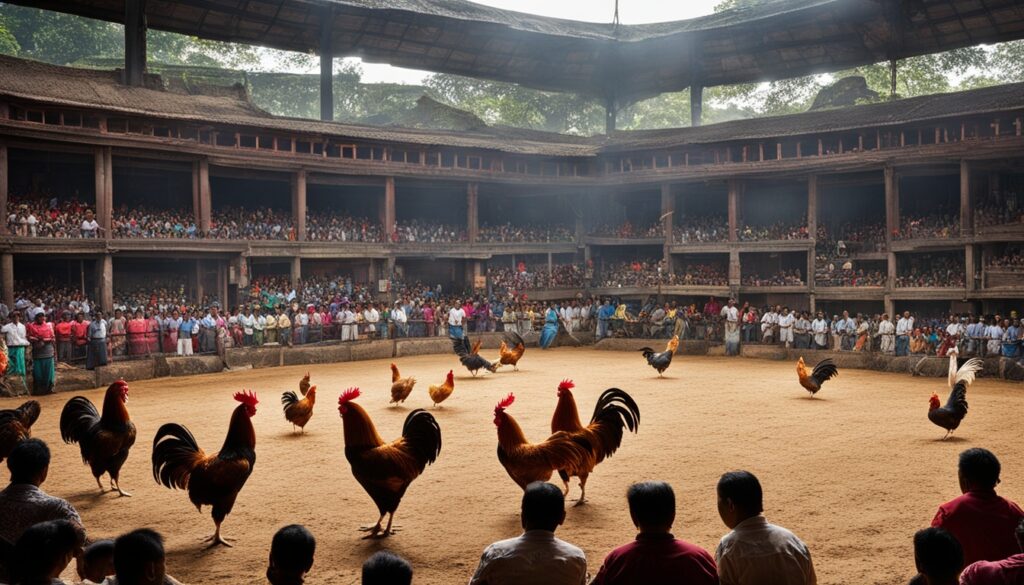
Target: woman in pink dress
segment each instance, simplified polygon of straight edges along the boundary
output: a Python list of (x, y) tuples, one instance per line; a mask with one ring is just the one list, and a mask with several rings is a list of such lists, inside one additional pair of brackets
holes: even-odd
[(146, 336), (148, 326), (147, 322), (144, 318), (142, 310), (136, 310), (134, 318), (128, 321), (126, 325), (126, 329), (128, 340), (129, 355), (145, 355), (148, 347)]

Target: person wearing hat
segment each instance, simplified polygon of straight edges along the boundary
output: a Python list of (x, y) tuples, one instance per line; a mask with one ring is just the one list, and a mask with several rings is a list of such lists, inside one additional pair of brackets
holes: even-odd
[(27, 340), (32, 344), (33, 370), (33, 394), (53, 394), (55, 381), (55, 334), (52, 324), (46, 321), (44, 313), (40, 312), (35, 315), (35, 320), (26, 326)]

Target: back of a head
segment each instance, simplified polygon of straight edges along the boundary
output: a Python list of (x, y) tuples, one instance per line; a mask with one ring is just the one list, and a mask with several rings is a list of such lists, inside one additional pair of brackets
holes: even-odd
[(933, 582), (954, 582), (964, 567), (964, 559), (962, 547), (955, 537), (947, 531), (940, 528), (931, 527), (917, 531), (914, 536), (915, 561), (919, 572), (927, 576)]
[(564, 518), (564, 494), (560, 489), (552, 484), (538, 481), (528, 485), (524, 491), (522, 502), (522, 518), (525, 529), (538, 529), (554, 531)]
[(84, 536), (73, 523), (67, 520), (55, 520), (36, 524), (26, 530), (19, 538), (14, 547), (13, 558), (15, 563), (14, 572), (14, 583), (31, 582), (48, 579), (55, 570), (61, 571), (65, 568), (75, 552), (84, 542)]
[(958, 468), (960, 476), (971, 483), (972, 487), (985, 489), (994, 488), (999, 482), (1001, 467), (999, 460), (991, 451), (981, 448), (972, 448), (964, 451), (960, 454)]
[(113, 574), (113, 564), (115, 545), (114, 540), (106, 539), (95, 541), (85, 548), (80, 566), (79, 576), (99, 584), (106, 577)]
[(48, 467), (50, 463), (50, 451), (45, 442), (39, 439), (28, 439), (18, 444), (11, 452), (8, 458), (7, 464), (11, 474), (11, 483), (29, 483), (35, 481)]
[(362, 567), (362, 576), (361, 581), (362, 585), (408, 585), (412, 583), (413, 571), (412, 566), (403, 558), (387, 550), (377, 552), (365, 561)]
[[(119, 585), (136, 585), (147, 582), (153, 575), (147, 573), (152, 573), (153, 567), (162, 567), (165, 556), (162, 535), (150, 529), (138, 529), (118, 537), (115, 542), (114, 565)], [(164, 578), (160, 573), (159, 578)]]
[(747, 516), (759, 515), (763, 510), (763, 491), (758, 479), (752, 473), (745, 471), (732, 471), (722, 475), (717, 486), (718, 494), (721, 498), (731, 500), (735, 506)]
[(632, 518), (640, 529), (670, 528), (674, 521), (675, 515), (675, 497), (674, 492), (670, 484), (660, 481), (650, 481), (633, 484), (628, 490), (627, 497)]
[(1016, 529), (1016, 534), (1017, 542), (1023, 554), (1024, 552), (1024, 519), (1021, 519)]
[(296, 575), (306, 574), (312, 566), (316, 547), (316, 540), (310, 531), (303, 526), (293, 524), (282, 528), (273, 536), (270, 554), (271, 560), (275, 569), (281, 573)]

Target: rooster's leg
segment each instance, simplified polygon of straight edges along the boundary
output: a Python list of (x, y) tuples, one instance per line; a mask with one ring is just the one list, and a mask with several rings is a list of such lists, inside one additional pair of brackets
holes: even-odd
[(114, 488), (121, 497), (132, 497), (132, 494), (121, 489), (119, 485), (119, 479), (112, 480)]
[(394, 512), (390, 512), (388, 517), (388, 521), (386, 527), (380, 535), (382, 537), (387, 537), (394, 534), (394, 532), (392, 528)]
[(211, 548), (218, 545), (222, 545), (228, 547), (233, 547), (229, 539), (221, 534), (221, 523), (216, 521), (215, 526), (215, 534), (202, 540), (210, 543)]
[(96, 481), (99, 488), (101, 492), (105, 493), (106, 492), (106, 488), (102, 485), (101, 480), (99, 476), (96, 476)]
[(581, 491), (581, 495), (574, 505), (579, 506), (587, 503), (585, 496), (585, 492), (586, 476), (581, 476), (580, 481)]
[(372, 526), (363, 526), (359, 528), (359, 531), (366, 532), (371, 533), (364, 537), (364, 539), (372, 538), (376, 536), (381, 530), (381, 525), (386, 514), (387, 513), (382, 513), (376, 524)]

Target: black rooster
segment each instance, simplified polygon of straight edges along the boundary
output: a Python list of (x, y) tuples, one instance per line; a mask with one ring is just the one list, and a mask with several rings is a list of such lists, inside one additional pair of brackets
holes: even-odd
[(671, 364), (673, 355), (678, 347), (678, 336), (674, 336), (667, 344), (665, 352), (655, 353), (653, 349), (649, 347), (645, 347), (640, 350), (649, 365), (658, 371), (660, 378), (663, 373)]
[[(966, 390), (974, 380), (976, 374), (983, 366), (982, 360), (973, 357), (957, 370), (955, 378), (951, 378), (952, 390), (945, 405), (941, 407), (938, 395), (933, 393), (930, 398), (930, 406), (928, 414), (929, 420), (938, 426), (944, 428), (947, 432), (943, 440), (949, 437), (958, 427), (967, 414), (968, 408), (966, 397)], [(955, 363), (956, 356), (951, 354), (951, 362)]]
[(493, 373), (499, 367), (500, 363), (492, 363), (478, 354), (471, 350), (468, 337), (464, 337), (461, 339), (452, 339), (453, 347), (454, 351), (459, 357), (462, 364), (475, 376), (480, 369), (485, 369)]

